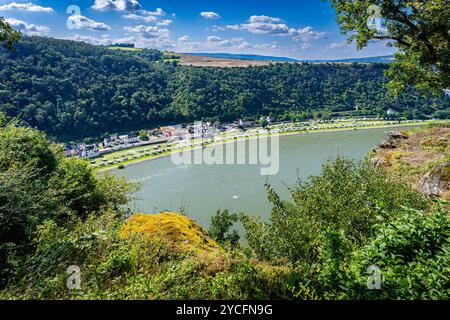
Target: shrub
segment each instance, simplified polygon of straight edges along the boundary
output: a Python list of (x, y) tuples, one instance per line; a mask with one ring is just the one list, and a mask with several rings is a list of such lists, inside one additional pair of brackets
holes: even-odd
[(19, 265), (25, 256), (34, 251), (34, 238), (37, 227), (47, 221), (53, 222), (56, 226), (63, 227), (75, 217), (85, 219), (92, 214), (98, 214), (107, 208), (112, 209), (118, 217), (124, 215), (128, 211), (122, 207), (128, 203), (135, 188), (133, 184), (109, 175), (98, 177), (85, 161), (80, 159), (66, 159), (63, 155), (61, 149), (46, 138), (43, 133), (29, 128), (20, 128), (12, 124), (0, 127), (0, 288), (6, 284), (6, 279), (13, 276)]
[(394, 218), (402, 206), (406, 206), (418, 209), (425, 209), (429, 201), (411, 189), (406, 183), (392, 179), (386, 172), (379, 168), (374, 167), (366, 161), (358, 163), (340, 157), (335, 160), (326, 162), (323, 167), (322, 174), (311, 178), (305, 182), (301, 181), (291, 190), (292, 201), (281, 201), (278, 195), (267, 185), (269, 199), (273, 205), (270, 223), (263, 223), (248, 217), (241, 219), (247, 232), (246, 236), (250, 246), (260, 258), (272, 260), (282, 258), (287, 258), (294, 263), (298, 261), (312, 263), (316, 262), (319, 256), (319, 249), (327, 232), (341, 232), (349, 245), (358, 247), (366, 243), (374, 234), (373, 226), (380, 221), (388, 221)]
[(230, 245), (235, 248), (239, 243), (240, 237), (236, 230), (230, 231), (230, 229), (235, 223), (239, 221), (239, 214), (230, 214), (228, 210), (222, 211), (218, 210), (215, 216), (212, 217), (210, 226), (209, 233), (214, 240), (221, 244), (226, 245)]
[[(431, 213), (410, 209), (403, 209), (396, 220), (376, 225), (377, 234), (376, 238), (355, 253), (345, 272), (345, 276), (341, 286), (347, 289), (341, 295), (346, 298), (357, 299), (405, 299), (409, 300), (438, 299), (446, 300), (450, 298), (450, 221), (449, 216), (450, 210), (441, 203), (436, 212)], [(367, 290), (367, 268), (373, 265), (381, 269), (381, 290)]]

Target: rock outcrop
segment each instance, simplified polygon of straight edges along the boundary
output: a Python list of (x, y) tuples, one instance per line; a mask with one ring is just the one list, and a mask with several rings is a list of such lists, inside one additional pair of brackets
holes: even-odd
[(446, 201), (450, 200), (450, 123), (443, 123), (425, 126), (421, 128), (414, 128), (406, 132), (401, 132), (393, 131), (389, 133), (387, 138), (376, 148), (371, 155), (371, 162), (374, 166), (378, 166), (395, 175), (399, 175), (416, 190), (427, 196), (441, 198)]
[(432, 197), (441, 197), (450, 190), (450, 162), (446, 163), (438, 166), (434, 169), (423, 176), (420, 180), (419, 185), (419, 189), (422, 194)]
[(189, 218), (179, 213), (167, 212), (157, 214), (138, 214), (131, 216), (128, 220), (122, 227), (120, 231), (120, 237), (127, 238), (136, 235), (142, 235), (151, 240), (163, 242), (169, 249), (179, 253), (193, 252), (210, 252), (219, 249), (219, 245), (213, 240), (209, 236), (205, 229)]
[(388, 138), (382, 141), (378, 146), (378, 148), (383, 149), (394, 149), (398, 147), (398, 143), (400, 140), (404, 140), (409, 138), (410, 137), (406, 134), (401, 132), (394, 131), (392, 131), (388, 134)]
[(396, 140), (403, 139), (407, 139), (410, 137), (406, 134), (401, 132), (394, 131), (391, 131), (388, 136), (390, 140), (391, 139)]

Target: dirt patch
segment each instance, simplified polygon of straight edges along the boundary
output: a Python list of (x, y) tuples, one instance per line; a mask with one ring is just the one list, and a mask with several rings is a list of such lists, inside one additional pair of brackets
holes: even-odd
[(203, 57), (187, 55), (183, 55), (180, 60), (180, 64), (182, 65), (198, 67), (218, 67), (222, 68), (239, 67), (243, 68), (253, 66), (264, 66), (272, 64), (277, 62), (270, 61), (248, 60), (229, 59), (221, 58)]

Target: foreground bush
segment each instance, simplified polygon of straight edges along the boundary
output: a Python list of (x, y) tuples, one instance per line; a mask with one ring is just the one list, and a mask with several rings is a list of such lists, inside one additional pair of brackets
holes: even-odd
[[(36, 252), (28, 257), (19, 273), (24, 276), (12, 283), (3, 293), (2, 298), (14, 299), (18, 298), (33, 299), (259, 299), (284, 298), (285, 284), (290, 272), (289, 268), (276, 267), (248, 259), (242, 253), (219, 250), (213, 251), (197, 251), (181, 252), (167, 245), (165, 239), (136, 234), (125, 238), (119, 235), (123, 224), (109, 211), (98, 217), (92, 216), (85, 221), (79, 219), (71, 223), (69, 228), (58, 227), (54, 222), (48, 221), (39, 227), (36, 239)], [(81, 273), (81, 290), (68, 290), (66, 283), (68, 277), (67, 268), (72, 265), (79, 266)]]
[[(345, 271), (345, 278), (342, 283), (346, 290), (343, 296), (352, 299), (420, 299), (435, 299), (448, 300), (450, 296), (450, 228), (449, 210), (443, 205), (439, 205), (437, 211), (430, 214), (426, 214), (420, 211), (405, 208), (395, 221), (375, 226), (377, 233), (377, 237), (367, 245), (355, 252), (351, 261)], [(381, 290), (367, 290), (367, 270), (371, 265), (379, 268), (381, 272)]]
[(84, 160), (66, 159), (58, 146), (50, 141), (43, 133), (33, 129), (17, 127), (13, 124), (5, 125), (0, 123), (0, 288), (4, 287), (17, 274), (17, 270), (22, 264), (21, 260), (36, 249), (34, 241), (37, 229), (41, 224), (51, 221), (62, 228), (75, 218), (85, 219), (91, 214), (97, 215), (107, 208), (114, 211), (118, 217), (125, 215), (127, 211), (126, 207), (135, 188), (134, 184), (110, 175), (97, 176), (89, 165)]
[(375, 233), (373, 227), (376, 223), (392, 220), (403, 206), (418, 209), (425, 209), (429, 204), (428, 200), (410, 188), (407, 183), (393, 179), (382, 169), (374, 167), (366, 161), (358, 163), (344, 158), (338, 158), (324, 164), (321, 176), (313, 176), (307, 181), (301, 181), (291, 191), (292, 201), (281, 201), (277, 194), (268, 186), (269, 199), (273, 204), (273, 208), (270, 223), (265, 223), (246, 216), (241, 217), (247, 232), (246, 236), (250, 247), (259, 259), (274, 260), (287, 257), (291, 262), (304, 262), (313, 263), (318, 260), (326, 235), (329, 231), (342, 233), (349, 248), (358, 247), (366, 243)]

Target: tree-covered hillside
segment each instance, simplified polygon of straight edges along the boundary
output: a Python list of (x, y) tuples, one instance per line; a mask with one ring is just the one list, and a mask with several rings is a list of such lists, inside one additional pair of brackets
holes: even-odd
[(5, 112), (7, 116), (19, 118), (22, 124), (32, 126), (64, 139), (80, 138), (111, 132), (149, 127), (176, 122), (216, 119), (230, 121), (242, 116), (255, 117), (271, 114), (281, 120), (301, 120), (317, 114), (327, 114), (331, 112), (354, 111), (357, 105), (361, 114), (383, 115), (389, 107), (408, 117), (449, 117), (450, 102), (442, 98), (432, 98), (422, 97), (412, 89), (396, 97), (390, 96), (385, 86), (387, 80), (384, 76), (386, 64), (278, 64), (262, 67), (220, 69), (216, 68), (198, 68), (177, 66), (175, 62), (164, 62), (164, 55), (155, 49), (136, 52), (117, 51), (77, 42), (35, 37), (26, 37), (16, 44), (16, 53), (0, 48), (0, 112)]

